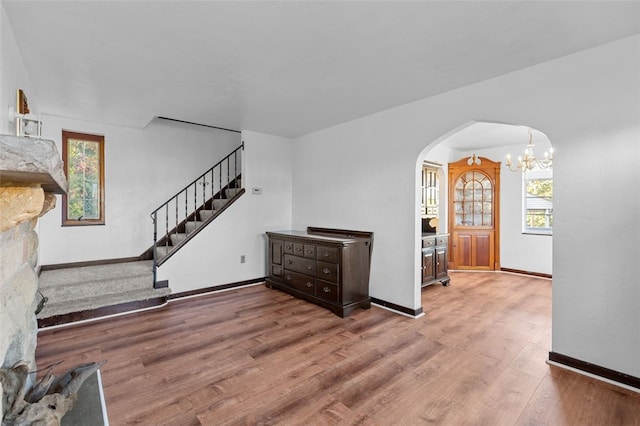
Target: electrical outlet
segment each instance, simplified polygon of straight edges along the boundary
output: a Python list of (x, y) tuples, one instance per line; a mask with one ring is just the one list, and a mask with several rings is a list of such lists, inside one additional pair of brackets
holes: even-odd
[(240, 263), (245, 263), (246, 259), (245, 255), (241, 255), (240, 258)]

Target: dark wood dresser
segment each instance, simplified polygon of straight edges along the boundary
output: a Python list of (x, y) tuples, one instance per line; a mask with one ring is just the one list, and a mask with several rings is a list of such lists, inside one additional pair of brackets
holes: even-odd
[(346, 317), (356, 308), (370, 309), (369, 281), (373, 236), (372, 232), (356, 231), (308, 227), (306, 231), (293, 231), (267, 232), (268, 244), (268, 275), (266, 279), (267, 287), (279, 289), (329, 309), (341, 317)]

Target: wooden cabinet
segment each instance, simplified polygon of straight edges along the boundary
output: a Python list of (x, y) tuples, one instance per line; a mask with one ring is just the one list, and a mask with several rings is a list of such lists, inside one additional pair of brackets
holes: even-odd
[(268, 275), (265, 282), (268, 287), (279, 289), (332, 310), (337, 316), (346, 317), (356, 308), (370, 309), (369, 284), (369, 277), (373, 237), (373, 233), (367, 232), (308, 227), (306, 231), (293, 231), (267, 232), (268, 244)]
[(500, 270), (500, 264), (499, 236), (500, 226), (500, 162), (496, 162), (484, 157), (478, 157), (474, 155), (471, 159), (465, 158), (448, 165), (449, 181), (449, 223), (448, 230), (451, 234), (451, 241), (449, 255), (449, 268), (454, 269), (489, 270)]
[(450, 279), (448, 275), (448, 264), (447, 253), (448, 235), (431, 235), (422, 237), (422, 287), (438, 282), (445, 286), (449, 285)]

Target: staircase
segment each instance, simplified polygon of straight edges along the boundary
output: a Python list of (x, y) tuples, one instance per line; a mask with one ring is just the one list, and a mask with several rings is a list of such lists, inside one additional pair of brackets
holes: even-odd
[(137, 258), (102, 262), (95, 264), (56, 269), (43, 267), (40, 277), (39, 289), (46, 302), (37, 316), (39, 326), (44, 327), (165, 304), (170, 291), (167, 283), (157, 283), (157, 269), (190, 240), (244, 194), (241, 181), (240, 164), (243, 145), (235, 150), (164, 203), (151, 214), (153, 225), (153, 245)]
[(153, 246), (142, 255), (143, 259), (153, 260), (154, 282), (157, 268), (165, 262), (175, 253), (234, 202), (245, 192), (241, 183), (241, 156), (244, 146), (242, 145), (194, 180), (151, 213), (151, 217), (154, 227), (154, 235)]
[[(231, 187), (224, 188), (222, 192), (217, 194), (199, 208), (191, 215), (181, 222), (176, 224), (170, 229), (166, 229), (162, 238), (155, 243), (155, 255), (157, 267), (161, 265), (174, 253), (188, 241), (192, 238), (203, 228), (211, 222), (231, 204), (245, 192), (241, 185), (241, 180), (239, 176), (229, 184)], [(157, 224), (157, 218), (153, 221)], [(148, 254), (142, 256), (149, 256), (149, 252)]]

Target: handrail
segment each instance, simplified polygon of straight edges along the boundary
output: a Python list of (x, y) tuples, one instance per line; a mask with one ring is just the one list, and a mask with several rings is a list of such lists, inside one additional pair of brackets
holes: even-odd
[[(241, 151), (245, 148), (243, 142), (241, 145), (217, 163), (180, 190), (152, 212), (150, 216), (153, 222), (153, 269), (155, 282), (158, 263), (157, 248), (164, 246), (167, 255), (173, 245), (171, 236), (187, 232), (188, 223), (193, 221), (193, 227), (197, 227), (204, 220), (198, 220), (202, 210), (213, 210), (216, 206), (215, 200), (224, 199), (226, 189), (240, 189), (238, 183), (240, 172)], [(163, 236), (158, 240), (158, 220), (164, 220), (164, 229)]]

